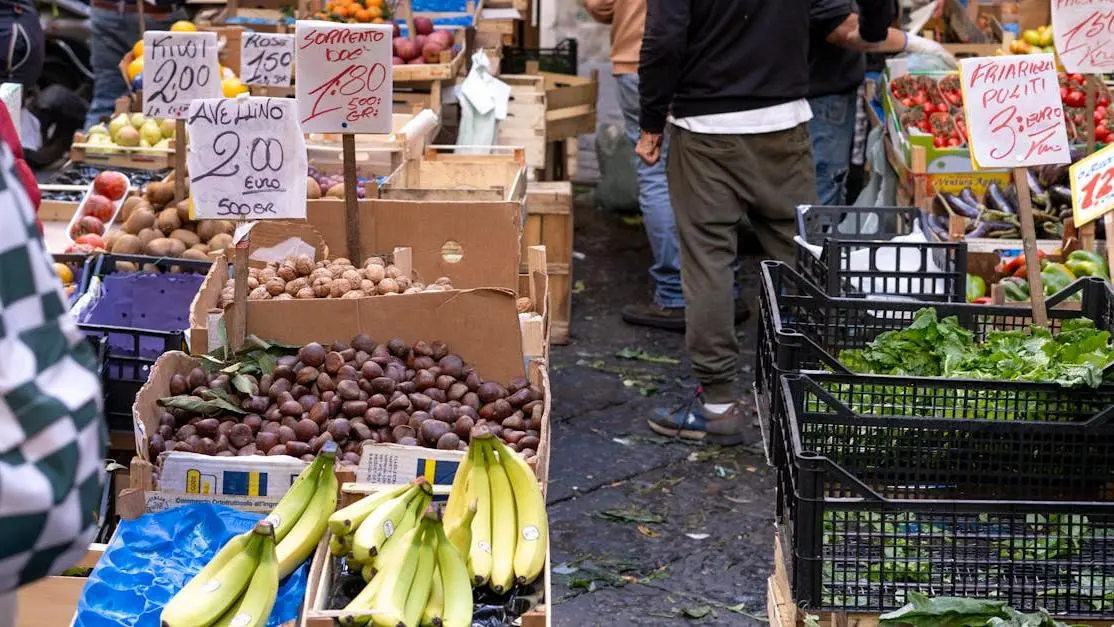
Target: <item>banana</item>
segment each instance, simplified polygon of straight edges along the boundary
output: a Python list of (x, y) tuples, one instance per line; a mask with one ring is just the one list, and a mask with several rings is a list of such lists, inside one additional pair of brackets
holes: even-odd
[(517, 527), (517, 536), (514, 559), (514, 571), (517, 583), (522, 584), (534, 582), (544, 569), (548, 545), (549, 531), (545, 500), (533, 471), (522, 458), (507, 447), (497, 438), (492, 438), (494, 448), (499, 454), (500, 460), (510, 482), (515, 499)]
[(424, 488), (418, 490), (418, 495), (409, 502), (404, 513), (400, 518), (391, 536), (385, 539), (377, 554), (373, 556), (370, 563), (377, 566), (380, 553), (387, 551), (391, 544), (402, 535), (419, 524), (423, 513), (431, 501), (431, 497), (425, 493)]
[(391, 559), (386, 561), (376, 579), (384, 578), (383, 582), (376, 592), (369, 605), (374, 612), (370, 621), (378, 627), (398, 627), (404, 623), (404, 611), (409, 590), (414, 584), (414, 580), (419, 564), (419, 555), (425, 533), (426, 525), (420, 524), (406, 534), (410, 541), (407, 545), (394, 548), (388, 553)]
[(406, 627), (419, 627), (424, 610), (429, 602), (436, 566), (436, 552), (437, 538), (433, 528), (441, 524), (439, 520), (427, 516), (423, 521), (425, 529), (422, 542), (416, 557), (417, 564), (413, 581), (407, 593), (404, 609), (402, 625)]
[(496, 594), (503, 594), (512, 588), (515, 581), (514, 560), (517, 530), (514, 495), (506, 472), (497, 459), (493, 448), (489, 444), (483, 447), (484, 460), (487, 466), (491, 493), (491, 512), (492, 522), (491, 529), (492, 567), (490, 579), (490, 585)]
[(279, 583), (278, 568), (273, 527), (268, 521), (264, 520), (257, 524), (253, 532), (262, 536), (259, 562), (247, 588), (237, 604), (215, 623), (214, 627), (265, 627), (272, 611), (277, 595)]
[(324, 463), (324, 456), (319, 456), (309, 464), (295, 480), (287, 492), (269, 514), (266, 519), (273, 525), (276, 542), (281, 542), (289, 532), (305, 510), (315, 491), (319, 475)]
[(420, 487), (421, 483), (427, 483), (424, 478), (419, 478), (410, 483), (406, 490), (397, 496), (383, 503), (367, 516), (355, 531), (352, 541), (354, 557), (362, 563), (368, 563), (381, 549), (386, 539), (393, 535), (400, 521), (407, 512), (407, 507), (422, 491)]
[(338, 619), (338, 623), (343, 626), (366, 625), (370, 620), (370, 614), (360, 615), (356, 615), (356, 613), (366, 613), (370, 611), (369, 604), (374, 596), (385, 580), (385, 577), (374, 577), (367, 584), (361, 592), (354, 598), (350, 602), (343, 610), (353, 613), (344, 615)]
[(441, 579), (442, 595), (442, 610), (439, 624), (443, 627), (468, 627), (472, 626), (473, 600), (471, 581), (464, 554), (458, 551), (447, 538), (442, 528), (434, 528), (438, 535), (437, 554), (437, 564)]
[(470, 491), (477, 503), (477, 510), (471, 526), (471, 534), (472, 538), (468, 555), (469, 568), (476, 586), (484, 585), (490, 579), (492, 567), (492, 511), (491, 488), (487, 463), (483, 454), (486, 445), (474, 439), (470, 447), (475, 448), (470, 480)]
[(458, 526), (466, 511), (468, 505), (471, 501), (468, 494), (469, 483), (471, 474), (473, 452), (471, 446), (457, 467), (450, 490), (449, 496), (443, 511), (442, 520), (446, 529)]
[(469, 505), (463, 517), (459, 521), (457, 526), (451, 528), (445, 524), (445, 532), (448, 537), (450, 542), (455, 546), (462, 555), (467, 555), (471, 544), (471, 536), (472, 532), (471, 527), (477, 511), (477, 503), (474, 499)]
[(428, 600), (422, 612), (420, 623), (421, 627), (440, 627), (444, 606), (444, 592), (440, 570), (439, 566), (435, 566)]
[(336, 556), (343, 556), (347, 554), (349, 550), (342, 539), (345, 536), (331, 535), (329, 543), (329, 550), (331, 555)]
[(229, 558), (225, 558), (218, 569), (210, 571), (209, 567), (221, 557), (228, 545), (175, 596), (165, 606), (160, 616), (160, 627), (193, 627), (210, 625), (221, 617), (233, 605), (248, 586), (259, 561), (263, 536), (249, 532), (247, 542)]
[(377, 571), (372, 564), (365, 564), (361, 569), (360, 573), (365, 582), (370, 582), (374, 577)]
[(335, 511), (338, 483), (335, 473), (335, 444), (330, 441), (318, 456), (326, 458), (320, 473), (315, 491), (303, 513), (284, 538), (277, 546), (276, 551), (279, 565), (280, 579), (283, 579), (295, 570), (312, 554), (326, 531), (328, 517)]
[(366, 496), (346, 507), (336, 511), (329, 519), (329, 528), (335, 537), (353, 533), (370, 513), (384, 503), (398, 496), (409, 488), (409, 484), (404, 484), (391, 489)]

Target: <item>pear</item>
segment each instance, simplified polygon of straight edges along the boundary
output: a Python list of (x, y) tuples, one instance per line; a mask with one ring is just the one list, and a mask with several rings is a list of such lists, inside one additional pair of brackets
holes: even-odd
[(134, 128), (138, 130), (144, 125), (145, 119), (142, 113), (137, 112), (131, 114), (130, 119), (130, 123)]
[(111, 151), (107, 147), (111, 146), (112, 142), (107, 133), (97, 133), (89, 136), (87, 143), (90, 145), (87, 152), (94, 154), (106, 154)]
[(129, 147), (135, 147), (140, 145), (141, 141), (140, 133), (135, 128), (128, 126), (130, 127), (121, 128), (115, 139), (115, 143), (120, 146)]
[(153, 146), (152, 145), (145, 137), (141, 137), (139, 146), (142, 148), (150, 148)]
[(139, 130), (142, 138), (150, 145), (156, 144), (163, 139), (163, 135), (158, 123), (153, 119), (147, 119)]
[(163, 119), (159, 124), (163, 138), (174, 138), (176, 127), (176, 121), (172, 119)]
[(130, 120), (128, 114), (122, 113), (116, 116), (109, 122), (108, 129), (109, 134), (114, 141), (122, 128), (130, 127)]
[(165, 138), (153, 145), (153, 148), (162, 149), (170, 149), (170, 142), (169, 138)]
[(106, 126), (102, 123), (98, 123), (89, 128), (87, 132), (87, 137), (91, 138), (95, 135), (103, 135), (107, 136), (109, 132)]

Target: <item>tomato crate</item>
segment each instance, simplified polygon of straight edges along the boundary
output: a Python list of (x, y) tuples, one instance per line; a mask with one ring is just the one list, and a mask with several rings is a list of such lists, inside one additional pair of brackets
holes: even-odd
[[(775, 393), (780, 375), (807, 370), (827, 370), (851, 376), (852, 371), (840, 358), (841, 350), (862, 349), (884, 332), (905, 329), (912, 323), (918, 311), (926, 307), (934, 307), (938, 318), (953, 316), (977, 338), (985, 338), (990, 332), (1026, 329), (1033, 325), (1032, 309), (1024, 305), (1001, 306), (946, 302), (929, 302), (907, 299), (860, 298), (832, 296), (783, 262), (765, 261), (761, 266), (760, 316), (755, 387), (760, 424), (766, 437), (767, 454), (776, 466), (778, 452), (769, 439), (771, 426), (779, 417)], [(1046, 300), (1051, 331), (1058, 332), (1063, 321), (1084, 317), (1092, 320), (1099, 329), (1114, 330), (1114, 289), (1102, 279), (1086, 278), (1078, 281)], [(958, 391), (970, 381), (941, 379)], [(929, 377), (891, 377), (875, 378), (898, 381), (936, 379)], [(995, 385), (1012, 387), (1041, 384), (991, 381)]]
[(1017, 610), (1083, 617), (1109, 617), (1114, 586), (1114, 400), (1114, 387), (1070, 389), (1053, 384), (1025, 384), (1000, 381), (881, 377), (808, 372), (778, 379), (780, 415), (772, 436), (783, 462), (777, 468), (778, 531), (785, 541), (792, 598), (804, 610), (885, 612), (902, 606), (912, 590), (932, 595), (1004, 599)]
[(964, 302), (967, 265), (966, 243), (961, 242), (929, 242), (919, 231), (920, 210), (915, 207), (862, 207), (813, 205), (799, 207), (797, 213), (798, 236), (796, 240), (797, 270), (832, 295), (843, 296), (894, 295), (929, 301)]

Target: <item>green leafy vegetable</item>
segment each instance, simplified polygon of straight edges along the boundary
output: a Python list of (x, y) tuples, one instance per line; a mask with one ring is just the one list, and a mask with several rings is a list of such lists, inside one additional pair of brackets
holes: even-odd
[(912, 590), (908, 594), (909, 603), (897, 610), (879, 616), (879, 627), (894, 627), (904, 625), (919, 627), (1069, 627), (1064, 623), (1055, 620), (1045, 611), (1029, 614), (1024, 614), (1007, 606), (1006, 602), (955, 597), (931, 597)]

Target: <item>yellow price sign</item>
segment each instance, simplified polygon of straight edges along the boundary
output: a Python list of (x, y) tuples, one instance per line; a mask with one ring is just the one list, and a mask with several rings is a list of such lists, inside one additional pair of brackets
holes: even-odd
[(1114, 143), (1070, 166), (1069, 170), (1072, 199), (1074, 224), (1078, 227), (1093, 221), (1114, 209)]

